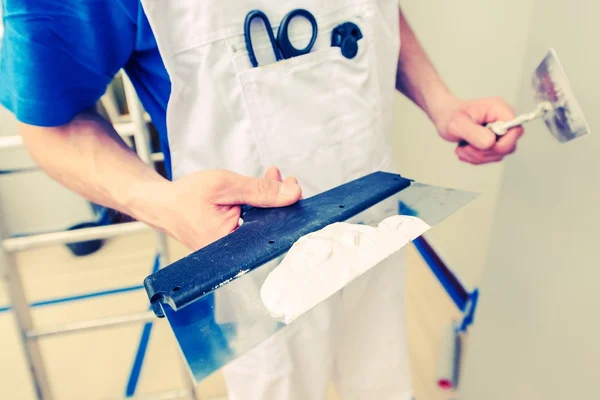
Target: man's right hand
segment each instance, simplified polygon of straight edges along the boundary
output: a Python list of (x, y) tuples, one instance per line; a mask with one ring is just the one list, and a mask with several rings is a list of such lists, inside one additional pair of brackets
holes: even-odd
[(134, 152), (126, 145), (110, 123), (102, 118), (95, 110), (87, 110), (77, 115), (69, 124), (57, 127), (41, 127), (20, 123), (19, 128), (25, 144), (34, 161), (51, 177), (63, 185), (91, 201), (130, 216), (170, 235), (194, 251), (219, 239), (237, 228), (242, 204), (258, 207), (278, 207), (293, 204), (301, 198), (301, 189), (294, 178), (290, 177), (283, 181), (277, 168), (272, 167), (267, 170), (265, 178), (252, 178), (224, 170), (210, 170), (194, 173), (173, 182), (162, 177), (151, 167), (140, 160)]
[(240, 204), (258, 207), (280, 207), (293, 204), (301, 198), (301, 188), (292, 176), (282, 180), (278, 168), (270, 167), (264, 178), (247, 177), (225, 170), (209, 170), (194, 173), (176, 181), (167, 183), (162, 192), (156, 195), (155, 206), (160, 207), (154, 212), (158, 222), (148, 221), (172, 236), (194, 251), (207, 245), (227, 235), (237, 228), (241, 212)]

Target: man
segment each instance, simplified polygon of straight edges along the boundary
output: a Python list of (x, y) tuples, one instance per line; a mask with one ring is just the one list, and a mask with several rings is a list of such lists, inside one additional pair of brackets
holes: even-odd
[[(443, 139), (454, 142), (465, 139), (470, 145), (455, 149), (459, 159), (475, 164), (499, 161), (514, 150), (522, 130), (516, 127), (499, 140), (482, 124), (515, 116), (509, 106), (499, 98), (464, 101), (451, 94), (438, 76), (399, 10), (395, 0), (337, 1), (310, 0), (257, 2), (276, 28), (284, 15), (294, 8), (306, 8), (314, 14), (321, 30), (311, 53), (265, 67), (251, 68), (243, 35), (243, 19), (256, 2), (237, 0), (141, 0), (102, 2), (61, 1), (35, 2), (3, 0), (5, 29), (0, 60), (0, 96), (3, 104), (20, 120), (20, 133), (32, 157), (50, 176), (90, 200), (122, 212), (164, 231), (194, 251), (236, 229), (242, 204), (274, 207), (287, 205), (369, 172), (394, 169), (388, 140), (394, 87), (415, 102), (431, 119)], [(231, 399), (322, 399), (332, 375), (344, 399), (408, 399), (411, 395), (401, 311), (402, 267), (384, 282), (376, 279), (356, 291), (337, 296), (320, 315), (313, 313), (313, 323), (295, 327), (259, 346), (224, 370)], [(159, 132), (169, 178), (164, 179), (137, 158), (92, 108), (118, 69), (126, 70)], [(333, 27), (350, 20), (362, 33), (356, 56), (346, 57), (328, 43)], [(365, 329), (372, 310), (392, 310), (386, 325)], [(259, 33), (252, 39), (259, 54), (274, 51)], [(351, 311), (342, 317), (336, 304)], [(376, 295), (394, 292), (394, 298)], [(297, 38), (306, 33), (291, 31)]]

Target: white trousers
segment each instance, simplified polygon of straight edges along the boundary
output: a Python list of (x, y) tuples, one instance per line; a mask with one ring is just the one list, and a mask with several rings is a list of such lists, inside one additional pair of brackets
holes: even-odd
[(333, 383), (343, 400), (410, 400), (412, 396), (408, 357), (405, 315), (406, 251), (402, 249), (361, 276), (323, 303), (261, 344), (223, 368), (230, 400), (326, 400), (329, 383)]

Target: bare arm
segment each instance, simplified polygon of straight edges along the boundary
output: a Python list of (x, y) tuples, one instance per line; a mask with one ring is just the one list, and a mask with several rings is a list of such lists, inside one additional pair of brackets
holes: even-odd
[(396, 88), (425, 112), (434, 124), (440, 136), (450, 142), (467, 142), (467, 146), (457, 146), (455, 151), (459, 159), (474, 164), (481, 164), (500, 161), (507, 155), (515, 151), (517, 141), (523, 133), (523, 129), (519, 126), (498, 140), (491, 130), (484, 127), (485, 124), (499, 120), (511, 120), (515, 114), (513, 108), (502, 99), (496, 97), (464, 101), (451, 93), (442, 80), (415, 36), (403, 13), (399, 9), (400, 31), (402, 45), (400, 51), (397, 71)]
[(399, 12), (400, 24), (401, 48), (397, 72), (396, 85), (397, 90), (409, 98), (418, 106), (436, 123), (436, 116), (440, 113), (442, 109), (447, 107), (447, 102), (455, 100), (442, 80), (423, 49), (404, 16), (401, 10)]
[(50, 176), (71, 190), (94, 202), (119, 211), (169, 234), (194, 251), (237, 229), (241, 204), (269, 207), (286, 206), (295, 202), (301, 197), (301, 189), (293, 177), (282, 180), (277, 169), (272, 168), (268, 170), (265, 178), (251, 178), (223, 170), (212, 170), (196, 172), (174, 182), (164, 179), (150, 166), (141, 161), (126, 145), (114, 130), (111, 124), (102, 118), (97, 112), (90, 110), (79, 114), (69, 123), (61, 127), (49, 128), (20, 124), (20, 132), (26, 146), (35, 162)]
[(148, 165), (141, 161), (137, 156), (123, 141), (110, 124), (94, 110), (89, 110), (79, 114), (68, 124), (58, 127), (39, 127), (20, 123), (19, 131), (32, 158), (47, 174), (63, 185), (91, 201), (119, 211), (142, 221), (160, 223), (156, 217), (152, 197), (161, 192), (169, 183)]

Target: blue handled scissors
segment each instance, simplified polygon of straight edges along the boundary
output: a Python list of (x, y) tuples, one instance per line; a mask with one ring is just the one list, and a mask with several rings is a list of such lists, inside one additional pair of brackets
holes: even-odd
[[(244, 27), (244, 31), (246, 46), (252, 66), (257, 68), (258, 64), (251, 41), (250, 26), (253, 19), (257, 18), (262, 20), (265, 26), (277, 61), (309, 53), (314, 45), (318, 32), (318, 27), (315, 17), (309, 11), (302, 9), (295, 9), (284, 16), (277, 33), (277, 39), (275, 39), (272, 27), (267, 16), (261, 10), (254, 10), (249, 12), (246, 16)], [(288, 34), (288, 27), (291, 20), (297, 16), (304, 17), (311, 23), (312, 29), (312, 36), (308, 45), (302, 49), (298, 49), (291, 44)]]

